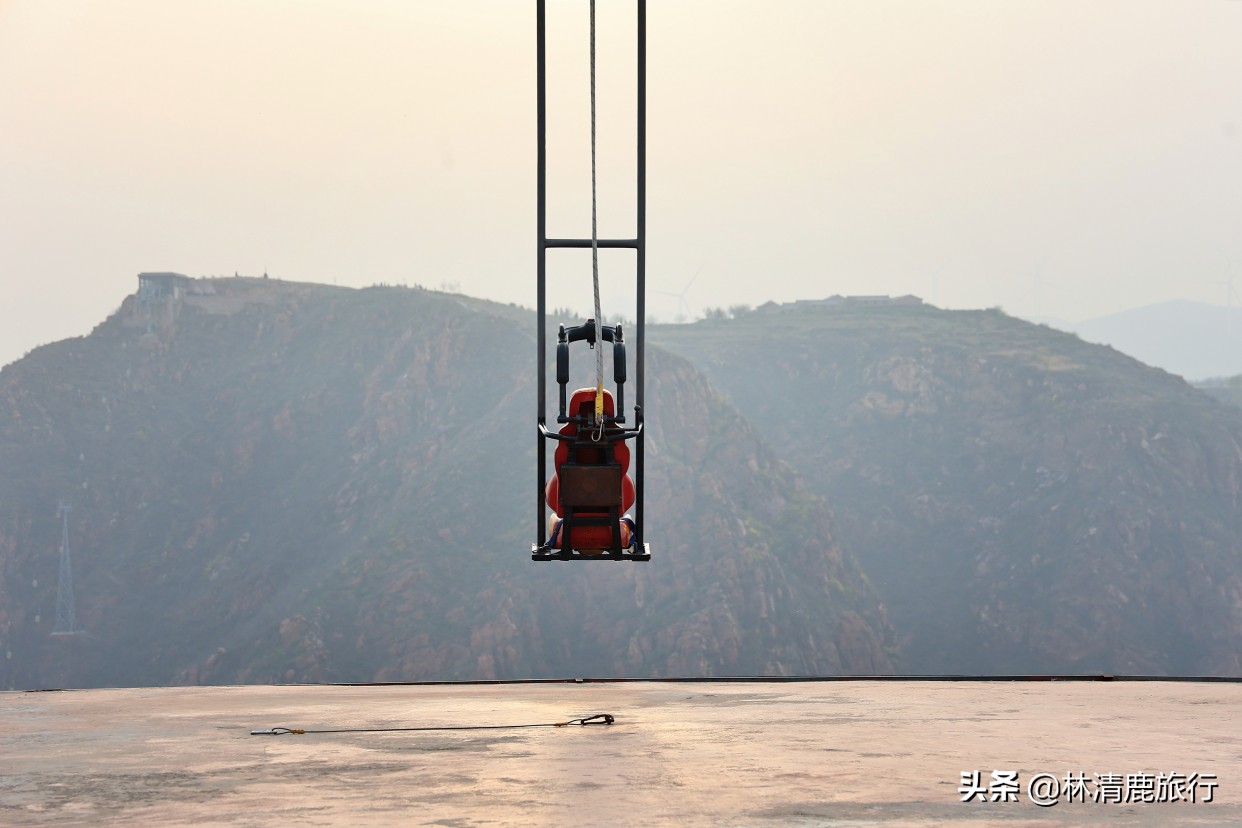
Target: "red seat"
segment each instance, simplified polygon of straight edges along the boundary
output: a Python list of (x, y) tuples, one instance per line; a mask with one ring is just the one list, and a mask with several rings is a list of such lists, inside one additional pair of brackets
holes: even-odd
[[(613, 462), (620, 466), (622, 476), (619, 514), (625, 514), (635, 502), (635, 485), (629, 474), (630, 448), (623, 439), (592, 444), (584, 433), (582, 442), (574, 442), (573, 452), (577, 466), (607, 465), (608, 446), (611, 446)], [(560, 476), (563, 464), (570, 462), (571, 442), (558, 441), (554, 457), (554, 471), (545, 488), (546, 503), (559, 518), (564, 518), (565, 514), (560, 495)], [(574, 526), (571, 531), (571, 542), (576, 549), (599, 550), (610, 548), (613, 543), (613, 531), (610, 525)], [(568, 409), (571, 415), (588, 416), (594, 411), (596, 389), (584, 388), (573, 392)], [(611, 504), (586, 505), (580, 504), (574, 510), (575, 518), (609, 518)], [(603, 393), (605, 416), (615, 416), (613, 395), (606, 389)], [(569, 422), (562, 426), (560, 434), (572, 437), (579, 436), (579, 423)], [(553, 546), (560, 548), (564, 535), (562, 530)], [(629, 540), (624, 535), (630, 534), (623, 529), (623, 544)]]

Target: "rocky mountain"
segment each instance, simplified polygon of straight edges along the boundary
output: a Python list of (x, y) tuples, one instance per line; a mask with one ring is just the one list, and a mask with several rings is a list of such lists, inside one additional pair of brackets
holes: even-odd
[(846, 305), (831, 307), (769, 306), (739, 317), (657, 328), (651, 339), (692, 361), (832, 508), (843, 547), (855, 554), (879, 591), (900, 642), (899, 670), (926, 673), (1122, 673), (1242, 675), (1242, 410), (1216, 401), (1176, 377), (1106, 348), (993, 311), (943, 311), (928, 306)]
[[(0, 372), (0, 688), (221, 683), (742, 674), (874, 673), (892, 670), (892, 636), (874, 589), (837, 538), (827, 506), (689, 362), (654, 348), (649, 354), (648, 523), (652, 563), (533, 563), (535, 476), (531, 313), (418, 288), (347, 289), (246, 279), (220, 279), (134, 294), (89, 336), (44, 346)], [(78, 635), (56, 635), (61, 499), (70, 500), (69, 535)]]
[[(42, 347), (0, 373), (0, 687), (611, 676), (876, 673), (1131, 673), (1242, 675), (1242, 411), (1117, 351), (994, 312), (949, 312), (913, 303), (774, 306), (686, 325), (653, 326), (648, 357), (648, 537), (655, 556), (651, 564), (533, 564), (527, 556), (534, 532), (533, 336), (530, 311), (430, 290), (379, 287), (357, 290), (246, 279), (192, 280), (173, 293), (135, 294), (89, 336)], [(67, 500), (79, 634), (55, 636), (62, 499)]]

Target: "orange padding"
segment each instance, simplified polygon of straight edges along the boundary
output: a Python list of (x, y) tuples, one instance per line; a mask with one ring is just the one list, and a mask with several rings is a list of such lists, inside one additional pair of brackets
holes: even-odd
[[(590, 526), (573, 529), (571, 541), (576, 549), (602, 549), (612, 547), (612, 532), (609, 526)], [(628, 472), (630, 459), (630, 448), (624, 440), (612, 443), (614, 460), (620, 465), (623, 472), (621, 514), (627, 513), (635, 501), (635, 485)], [(545, 499), (557, 519), (564, 516), (559, 497), (559, 471), (563, 463), (568, 462), (569, 448), (567, 443), (558, 441), (554, 457), (554, 471), (545, 488)], [(583, 388), (574, 391), (567, 410), (583, 415), (594, 413), (596, 388)], [(577, 462), (587, 464), (604, 462), (604, 450), (587, 448), (578, 450)], [(606, 416), (615, 416), (615, 404), (611, 392), (604, 390), (604, 412)], [(561, 435), (577, 436), (579, 426), (573, 422), (564, 424), (560, 430)], [(628, 546), (630, 534), (629, 527), (621, 523), (622, 546)], [(579, 510), (575, 514), (583, 516), (607, 516), (607, 510), (596, 512)]]

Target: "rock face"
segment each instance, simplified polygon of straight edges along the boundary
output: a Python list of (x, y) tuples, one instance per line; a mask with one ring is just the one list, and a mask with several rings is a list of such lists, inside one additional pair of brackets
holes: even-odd
[(1242, 676), (1242, 411), (1212, 400), (1178, 378), (1077, 338), (991, 312), (944, 312), (930, 307), (875, 307), (800, 310), (660, 328), (652, 339), (692, 360), (834, 510), (842, 545), (856, 554), (882, 595), (899, 638), (901, 671), (935, 673), (1126, 673)]
[[(208, 280), (149, 302), (134, 296), (89, 336), (44, 347), (0, 371), (0, 688), (19, 687), (604, 676), (879, 673), (1129, 673), (1242, 675), (1242, 412), (1114, 351), (992, 312), (946, 312), (923, 306), (808, 308), (653, 329), (648, 357), (647, 536), (655, 557), (650, 564), (531, 563), (535, 497), (531, 313), (418, 288), (350, 290), (258, 280)], [(79, 635), (55, 636), (61, 500), (68, 500)]]
[[(649, 564), (535, 564), (528, 559), (534, 533), (534, 386), (530, 313), (420, 289), (378, 288), (356, 290), (227, 278), (151, 303), (132, 298), (89, 336), (45, 346), (0, 374), (0, 688), (208, 683), (884, 672), (891, 670), (892, 638), (874, 589), (839, 543), (825, 505), (689, 363), (649, 350), (647, 525), (655, 559)], [(70, 542), (80, 634), (54, 637), (60, 531), (56, 502), (71, 498)]]

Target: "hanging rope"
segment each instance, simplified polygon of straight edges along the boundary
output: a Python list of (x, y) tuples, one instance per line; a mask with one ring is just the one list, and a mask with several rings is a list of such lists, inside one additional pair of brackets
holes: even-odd
[(328, 729), (309, 729), (278, 727), (265, 730), (252, 730), (249, 735), (269, 735), (273, 736), (284, 735), (389, 732), (471, 731), (549, 727), (564, 727), (574, 725), (582, 726), (603, 724), (610, 725), (615, 721), (613, 714), (598, 713), (561, 722), (532, 724), (498, 725), (445, 726), (372, 728)]
[(602, 314), (601, 310), (598, 256), (597, 207), (596, 155), (596, 0), (590, 0), (590, 79), (591, 155), (591, 218), (592, 264), (596, 334), (596, 354), (597, 384), (595, 402), (595, 412), (597, 427), (602, 435), (604, 408), (603, 385), (604, 381), (603, 364)]

